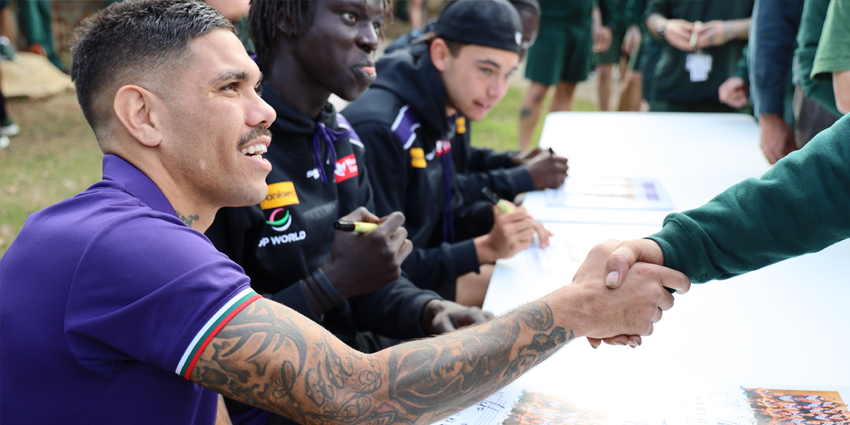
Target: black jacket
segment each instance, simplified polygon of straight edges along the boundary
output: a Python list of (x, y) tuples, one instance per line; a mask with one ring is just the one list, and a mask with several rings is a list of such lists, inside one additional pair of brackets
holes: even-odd
[[(316, 315), (308, 301), (299, 282), (323, 264), (329, 255), (334, 237), (332, 222), (361, 206), (374, 211), (372, 191), (366, 171), (363, 146), (355, 132), (342, 136), (348, 127), (328, 102), (317, 122), (337, 134), (327, 133), (338, 140), (334, 143), (337, 159), (328, 161), (328, 140), (323, 136), (313, 142), (319, 130), (318, 124), (297, 110), (264, 82), (262, 98), (276, 110), (277, 117), (271, 128), (273, 142), (264, 156), (274, 167), (266, 179), (271, 191), (263, 204), (250, 207), (221, 209), (206, 234), (217, 248), (243, 267), (256, 291), (290, 307), (324, 326), (347, 344), (359, 349), (356, 340), (357, 330), (370, 330), (389, 337), (405, 339), (424, 336), (419, 323), (422, 310), (428, 301), (440, 298), (436, 293), (419, 289), (404, 277), (370, 294), (350, 299), (345, 308), (326, 313), (323, 318)], [(318, 147), (327, 186), (323, 182), (314, 147)]]
[[(479, 226), (487, 217), (473, 217), (460, 221), (455, 221), (454, 208), (462, 201), (452, 202), (452, 176), (451, 143), (455, 130), (455, 119), (446, 117), (446, 92), (438, 72), (432, 64), (427, 45), (419, 44), (383, 57), (377, 64), (378, 78), (361, 98), (349, 105), (342, 113), (351, 123), (367, 146), (367, 166), (372, 174), (376, 211), (380, 215), (400, 210), (406, 217), (405, 227), (415, 248), (402, 267), (413, 282), (424, 288), (439, 288), (449, 285), (452, 289), (442, 295), (453, 296), (455, 282), (458, 277), (469, 272), (477, 272), (479, 266), (473, 240), (453, 242), (452, 233), (464, 226)], [(427, 248), (432, 242), (432, 235), (443, 241), (439, 246)], [(472, 233), (461, 229), (461, 233)]]
[(464, 120), (466, 125), (459, 125), (457, 133), (452, 142), (452, 157), (455, 168), (455, 187), (463, 192), (464, 197), (469, 201), (481, 199), (481, 189), (487, 186), (502, 198), (512, 201), (518, 194), (535, 190), (531, 176), (525, 166), (514, 164), (512, 158), (516, 153), (512, 151), (499, 152), (489, 149), (471, 147), (471, 122)]

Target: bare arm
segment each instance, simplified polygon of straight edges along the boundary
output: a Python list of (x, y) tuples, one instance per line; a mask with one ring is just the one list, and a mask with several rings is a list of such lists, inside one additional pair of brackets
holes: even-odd
[(228, 413), (224, 400), (223, 396), (219, 395), (218, 400), (218, 408), (217, 412), (215, 425), (232, 425), (232, 422)]
[(627, 275), (631, 281), (616, 291), (606, 290), (603, 276), (605, 261), (617, 244), (609, 242), (604, 249), (595, 248), (572, 284), (510, 313), (483, 324), (433, 338), (406, 343), (374, 354), (363, 354), (348, 347), (319, 326), (282, 305), (263, 299), (255, 301), (232, 319), (205, 349), (191, 374), (191, 379), (221, 394), (280, 414), (302, 423), (319, 424), (335, 422), (388, 424), (393, 423), (427, 424), (459, 411), (503, 387), (548, 357), (575, 337), (583, 335), (651, 334), (652, 323), (661, 318), (661, 311), (672, 306), (672, 297), (661, 286), (661, 282), (687, 292), (687, 278), (670, 270), (648, 265)]
[(850, 70), (838, 72), (833, 72), (833, 85), (837, 109), (843, 114), (850, 113)]

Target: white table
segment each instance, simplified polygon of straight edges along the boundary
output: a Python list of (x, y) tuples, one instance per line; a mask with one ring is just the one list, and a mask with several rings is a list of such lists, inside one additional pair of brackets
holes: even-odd
[[(642, 400), (640, 405), (657, 409), (677, 397), (681, 381), (701, 380), (742, 385), (776, 385), (814, 390), (824, 386), (850, 386), (850, 343), (846, 333), (850, 318), (850, 279), (844, 266), (850, 256), (850, 242), (844, 241), (816, 254), (799, 257), (732, 279), (694, 286), (689, 294), (676, 297), (676, 304), (638, 349), (605, 346), (595, 351), (583, 339), (574, 342), (518, 381), (520, 385), (564, 395)], [(760, 176), (769, 167), (759, 148), (757, 126), (749, 116), (727, 114), (558, 113), (548, 115), (540, 144), (570, 158), (570, 175), (608, 175), (658, 178), (680, 211), (701, 205), (729, 186), (745, 178)], [(592, 245), (610, 238), (627, 239), (645, 236), (659, 230), (664, 214), (656, 211), (592, 210), (547, 207), (540, 194), (529, 194), (524, 205), (556, 234), (551, 252), (527, 251), (497, 264), (483, 308), (499, 314), (569, 283)]]

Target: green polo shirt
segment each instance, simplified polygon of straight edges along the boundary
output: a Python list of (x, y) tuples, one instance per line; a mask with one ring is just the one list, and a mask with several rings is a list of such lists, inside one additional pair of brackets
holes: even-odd
[(834, 1), (830, 3), (815, 57), (811, 77), (818, 81), (832, 81), (832, 73), (850, 70), (850, 1), (844, 0), (840, 1)]
[(831, 81), (819, 81), (811, 78), (813, 67), (828, 9), (830, 4), (830, 0), (805, 0), (804, 5), (804, 10), (797, 38), (797, 47), (794, 60), (797, 71), (797, 78), (805, 96), (813, 100), (837, 117), (842, 117), (836, 105)]
[[(653, 99), (680, 102), (692, 102), (711, 101), (718, 102), (718, 88), (727, 79), (735, 74), (738, 61), (742, 55), (746, 40), (733, 40), (723, 45), (706, 48), (702, 52), (712, 57), (712, 66), (707, 81), (692, 82), (686, 66), (687, 56), (691, 53), (678, 50), (665, 43), (653, 83)], [(746, 19), (751, 16), (754, 2), (749, 0), (719, 1), (713, 0), (651, 0), (649, 14), (657, 13), (669, 19), (683, 19), (690, 22), (701, 21)]]

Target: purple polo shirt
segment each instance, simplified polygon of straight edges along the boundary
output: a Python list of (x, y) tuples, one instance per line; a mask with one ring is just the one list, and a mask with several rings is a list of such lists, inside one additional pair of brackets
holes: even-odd
[(103, 160), (103, 180), (76, 196), (31, 215), (0, 263), (0, 422), (7, 424), (214, 424), (217, 407), (217, 394), (187, 379), (200, 352), (230, 318), (258, 297), (252, 290), (242, 269), (216, 250), (204, 235), (181, 222), (165, 196), (146, 175), (118, 156), (106, 155)]

